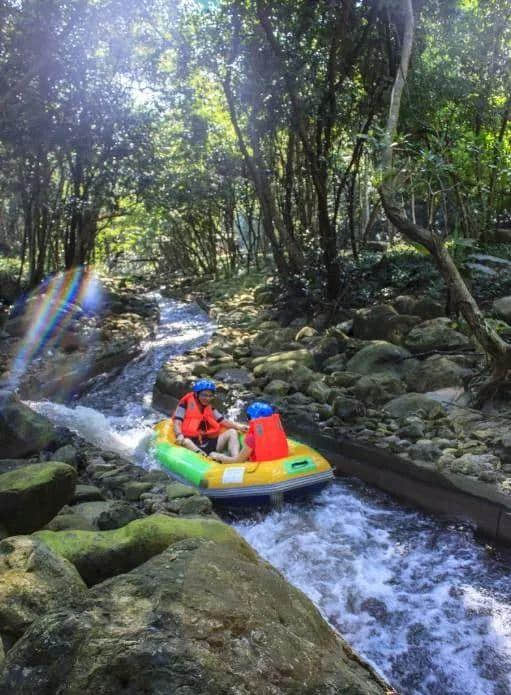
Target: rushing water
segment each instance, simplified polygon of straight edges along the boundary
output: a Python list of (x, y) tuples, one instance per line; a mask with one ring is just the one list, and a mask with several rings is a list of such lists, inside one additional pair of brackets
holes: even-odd
[[(313, 600), (332, 625), (404, 695), (509, 695), (511, 691), (511, 584), (508, 561), (500, 560), (475, 541), (470, 528), (445, 522), (405, 508), (357, 481), (336, 481), (309, 504), (287, 505), (268, 514), (257, 513), (246, 519), (234, 521), (236, 527), (258, 551)], [(32, 404), (39, 411), (82, 435), (89, 441), (131, 457), (148, 467), (156, 464), (146, 449), (150, 426), (162, 416), (150, 408), (152, 388), (158, 368), (168, 359), (208, 340), (213, 326), (198, 308), (161, 299), (161, 326), (155, 339), (147, 342), (143, 356), (126, 367), (114, 380), (99, 380), (92, 390), (71, 407), (45, 402)]]
[(93, 387), (70, 406), (44, 401), (30, 404), (34, 409), (44, 414), (56, 423), (76, 432), (88, 441), (105, 449), (117, 452), (148, 467), (156, 464), (147, 450), (147, 441), (151, 434), (151, 426), (163, 416), (151, 407), (153, 385), (158, 371), (170, 358), (207, 342), (215, 328), (207, 315), (195, 305), (164, 299), (157, 294), (147, 296), (158, 300), (160, 308), (160, 322), (155, 337), (146, 341), (142, 346), (142, 355), (130, 363), (114, 378), (97, 378)]

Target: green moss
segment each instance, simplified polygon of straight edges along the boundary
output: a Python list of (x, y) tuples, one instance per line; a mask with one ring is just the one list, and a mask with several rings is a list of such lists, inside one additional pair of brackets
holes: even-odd
[(77, 476), (74, 470), (71, 466), (58, 462), (50, 462), (39, 464), (31, 464), (0, 475), (0, 492), (7, 491), (22, 491), (34, 487), (44, 485), (52, 481), (58, 472), (66, 473), (73, 477)]
[(55, 532), (43, 531), (34, 534), (54, 551), (74, 564), (87, 584), (91, 585), (117, 574), (131, 570), (178, 541), (189, 538), (203, 538), (236, 547), (248, 559), (255, 561), (256, 555), (249, 545), (230, 527), (222, 522), (210, 519), (181, 519), (156, 514), (130, 523), (119, 529), (97, 532), (73, 530)]

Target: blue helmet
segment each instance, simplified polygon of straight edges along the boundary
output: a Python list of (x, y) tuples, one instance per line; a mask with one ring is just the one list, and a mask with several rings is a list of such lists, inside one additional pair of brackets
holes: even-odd
[(246, 413), (249, 419), (254, 419), (262, 417), (267, 417), (273, 415), (274, 411), (272, 406), (264, 402), (257, 401), (247, 406)]
[(193, 392), (198, 393), (205, 390), (216, 391), (216, 386), (214, 382), (210, 380), (206, 379), (201, 379), (194, 384), (192, 388)]

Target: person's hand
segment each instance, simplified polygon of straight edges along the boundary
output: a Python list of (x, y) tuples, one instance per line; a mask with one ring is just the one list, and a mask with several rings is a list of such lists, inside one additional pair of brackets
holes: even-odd
[(181, 433), (182, 434), (178, 434), (176, 438), (176, 441), (178, 444), (182, 444), (185, 438), (183, 434)]
[(223, 460), (223, 456), (221, 453), (217, 452), (213, 452), (209, 454), (209, 458), (220, 462)]
[(240, 425), (239, 426), (239, 431), (243, 432), (247, 432), (249, 428), (247, 424), (242, 424)]

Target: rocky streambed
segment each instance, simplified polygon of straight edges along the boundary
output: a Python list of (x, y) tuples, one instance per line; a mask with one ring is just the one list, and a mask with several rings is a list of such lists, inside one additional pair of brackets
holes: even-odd
[[(281, 407), (288, 423), (308, 421), (335, 441), (349, 434), (386, 447), (386, 436), (424, 446), (423, 439), (448, 439), (458, 458), (464, 455), (460, 445), (475, 440), (456, 415), (427, 395), (410, 392), (420, 407), (404, 399), (404, 415), (384, 409), (357, 398), (351, 389), (365, 376), (346, 366), (367, 347), (383, 347), (384, 358), (371, 363), (373, 372), (414, 360), (417, 370), (423, 360), (402, 346), (354, 337), (352, 325), (324, 331), (302, 318), (285, 327), (275, 320), (270, 305), (272, 288), (244, 289), (224, 302), (221, 298), (209, 305), (220, 326), (213, 337), (206, 321), (182, 304), (172, 304), (162, 323), (172, 328), (146, 344), (146, 356), (134, 361), (107, 386), (103, 380), (73, 407), (51, 403), (32, 404), (58, 423), (84, 433), (95, 446), (57, 429), (50, 439), (17, 465), (42, 460), (65, 460), (78, 471), (79, 483), (71, 500), (47, 521), (46, 529), (30, 537), (73, 565), (86, 587), (87, 603), (72, 603), (46, 624), (41, 613), (28, 616), (26, 633), (3, 638), (8, 650), (5, 687), (30, 687), (30, 679), (43, 675), (36, 692), (54, 692), (61, 684), (77, 690), (121, 687), (137, 693), (152, 673), (163, 689), (170, 683), (180, 692), (344, 692), (345, 685), (354, 692), (385, 692), (386, 686), (365, 667), (357, 674), (350, 670), (359, 658), (345, 646), (333, 653), (340, 674), (332, 670), (330, 637), (307, 619), (303, 629), (279, 614), (266, 614), (257, 601), (244, 631), (246, 595), (260, 596), (259, 588), (242, 582), (252, 571), (218, 549), (233, 545), (242, 556), (248, 549), (219, 522), (207, 499), (171, 482), (143, 452), (149, 425), (159, 416), (151, 408), (151, 388), (153, 404), (167, 412), (197, 376), (214, 375), (225, 408), (235, 412), (254, 396), (270, 398)], [(372, 492), (336, 485), (309, 508), (291, 507), (235, 525), (242, 535), (318, 605), (323, 613), (402, 693), (466, 693), (503, 693), (508, 692), (510, 627), (507, 568), (474, 543), (470, 529), (436, 522), (377, 498), (375, 506), (363, 498)], [(64, 625), (70, 625), (70, 656), (65, 665), (47, 673), (48, 650), (60, 642)], [(171, 568), (192, 581), (197, 593), (190, 593), (186, 581), (172, 596), (153, 587)], [(205, 558), (202, 537), (215, 544), (212, 552), (237, 571), (226, 578), (217, 564), (209, 575), (197, 558)], [(127, 679), (120, 675), (127, 663), (116, 651), (112, 630), (126, 637), (135, 667)], [(189, 634), (193, 644), (185, 654), (165, 647), (173, 629), (178, 637)], [(224, 682), (209, 651), (220, 653), (233, 679)], [(267, 630), (288, 639), (293, 635), (293, 654), (269, 640)], [(256, 573), (266, 596), (274, 591), (274, 570), (262, 563), (270, 573), (267, 583)], [(495, 446), (473, 455), (497, 455), (505, 449), (501, 433)], [(494, 484), (505, 494), (505, 473), (501, 459)], [(291, 590), (291, 600), (300, 623), (306, 612)], [(188, 682), (179, 680), (167, 661), (186, 671)], [(100, 635), (107, 631), (109, 649), (100, 657)], [(401, 384), (399, 397), (410, 396), (403, 376), (392, 377)], [(97, 681), (90, 676), (94, 659), (102, 662)], [(437, 469), (436, 459), (421, 458), (421, 466)], [(408, 440), (399, 428), (417, 425)], [(300, 667), (303, 650), (309, 650), (305, 670)], [(350, 415), (340, 405), (359, 403)], [(253, 674), (262, 665), (262, 687)], [(115, 616), (112, 628), (106, 625), (104, 615)], [(306, 602), (318, 622), (325, 625), (312, 606)], [(415, 464), (414, 448), (410, 450), (410, 464)], [(467, 635), (477, 634), (467, 648)], [(222, 584), (222, 601), (215, 591)], [(206, 602), (206, 618), (199, 602)]]
[[(82, 402), (72, 406), (45, 401), (30, 404), (51, 416), (55, 424), (12, 396), (3, 396), (0, 424), (0, 548), (0, 694), (106, 693), (226, 693), (387, 693), (390, 688), (337, 634), (303, 593), (290, 584), (213, 512), (209, 499), (184, 486), (172, 483), (164, 472), (152, 468), (137, 440), (146, 438), (149, 424), (158, 417), (147, 398), (148, 380), (162, 356), (190, 347), (210, 335), (204, 316), (194, 321), (195, 312), (174, 304), (174, 330), (158, 333), (144, 347), (144, 356), (111, 380), (99, 380)], [(31, 386), (31, 399), (46, 393)], [(91, 406), (102, 402), (103, 414)], [(75, 434), (81, 429), (89, 441)], [(31, 383), (39, 376), (34, 368)]]

